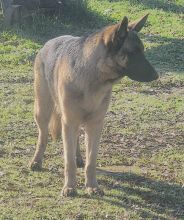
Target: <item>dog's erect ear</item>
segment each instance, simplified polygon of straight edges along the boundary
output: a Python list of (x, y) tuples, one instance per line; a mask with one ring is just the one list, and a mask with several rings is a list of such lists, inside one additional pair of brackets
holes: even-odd
[(116, 50), (119, 50), (117, 49), (121, 48), (122, 45), (125, 38), (127, 34), (128, 22), (128, 18), (126, 17), (124, 17), (122, 21), (118, 24), (116, 30), (114, 32), (112, 39), (113, 48)]
[(114, 39), (112, 40), (116, 40), (116, 38), (122, 39), (126, 36), (127, 32), (128, 24), (128, 18), (125, 16), (122, 21), (121, 21), (117, 27), (117, 28), (114, 34)]
[(146, 15), (136, 21), (129, 24), (128, 27), (129, 30), (133, 30), (137, 32), (138, 32), (142, 29), (145, 24), (149, 14), (146, 14)]
[(123, 39), (125, 38), (127, 34), (128, 22), (128, 18), (126, 17), (124, 17), (122, 21), (119, 23), (115, 25), (109, 27), (105, 30), (104, 35), (104, 39), (105, 45), (109, 47), (114, 49), (118, 49), (123, 43)]

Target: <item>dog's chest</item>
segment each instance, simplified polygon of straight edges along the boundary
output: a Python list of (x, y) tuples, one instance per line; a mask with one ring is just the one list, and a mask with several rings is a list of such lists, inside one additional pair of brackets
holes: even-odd
[(81, 104), (82, 109), (89, 113), (91, 113), (96, 112), (99, 108), (103, 108), (103, 105), (107, 105), (108, 104), (111, 93), (111, 88), (107, 87), (103, 87), (105, 88), (101, 88), (96, 91), (91, 92), (87, 92), (85, 93), (82, 101)]

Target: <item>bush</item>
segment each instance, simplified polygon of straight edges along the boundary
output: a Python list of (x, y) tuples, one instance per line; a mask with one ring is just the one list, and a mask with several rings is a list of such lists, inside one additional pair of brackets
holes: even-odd
[(69, 18), (75, 19), (84, 18), (88, 17), (89, 13), (87, 5), (87, 0), (65, 0), (64, 3), (64, 7), (63, 11), (64, 15), (68, 17)]

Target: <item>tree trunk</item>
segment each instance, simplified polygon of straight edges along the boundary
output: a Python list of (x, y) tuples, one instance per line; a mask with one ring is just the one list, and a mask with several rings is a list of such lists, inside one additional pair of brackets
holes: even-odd
[(63, 0), (0, 0), (1, 2), (2, 7), (4, 16), (5, 17), (4, 20), (5, 25), (11, 25), (14, 23), (21, 22), (22, 19), (31, 17), (31, 16), (33, 12), (38, 10), (39, 13), (55, 13), (60, 12)]

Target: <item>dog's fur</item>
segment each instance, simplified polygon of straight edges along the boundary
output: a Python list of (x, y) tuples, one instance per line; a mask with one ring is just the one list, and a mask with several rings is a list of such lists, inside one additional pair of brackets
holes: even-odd
[(75, 194), (76, 178), (76, 156), (78, 166), (83, 166), (78, 141), (78, 132), (80, 125), (84, 126), (86, 134), (86, 153), (85, 176), (85, 184), (90, 194), (97, 193), (101, 194), (102, 192), (98, 187), (96, 176), (96, 160), (101, 131), (103, 126), (103, 121), (109, 104), (113, 83), (125, 76), (137, 81), (148, 82), (157, 79), (158, 75), (154, 69), (144, 56), (144, 48), (142, 43), (136, 33), (141, 30), (145, 23), (148, 15), (146, 15), (139, 20), (128, 25), (128, 20), (126, 16), (120, 23), (108, 26), (97, 32), (90, 35), (81, 37), (63, 36), (48, 41), (38, 54), (36, 58), (34, 67), (35, 77), (34, 90), (35, 88), (35, 118), (39, 131), (38, 142), (35, 154), (30, 164), (33, 170), (41, 168), (43, 155), (46, 148), (49, 122), (52, 136), (56, 138), (62, 130), (62, 135), (64, 148), (65, 182), (62, 195), (69, 196)]

